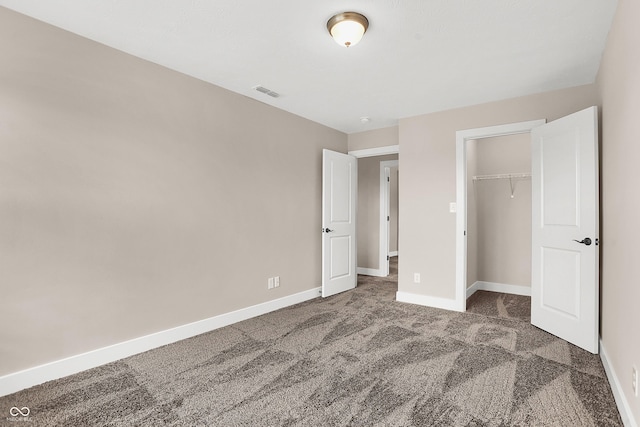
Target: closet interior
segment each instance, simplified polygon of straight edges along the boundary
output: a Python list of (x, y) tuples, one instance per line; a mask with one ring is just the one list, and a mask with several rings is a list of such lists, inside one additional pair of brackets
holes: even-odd
[(531, 150), (530, 133), (472, 140), (467, 143), (467, 288), (480, 284), (487, 288), (493, 285), (507, 289), (516, 285), (519, 293), (530, 294), (531, 276)]

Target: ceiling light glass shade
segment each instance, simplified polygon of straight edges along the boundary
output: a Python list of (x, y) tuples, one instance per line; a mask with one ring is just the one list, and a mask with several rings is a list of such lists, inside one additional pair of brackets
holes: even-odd
[(332, 17), (327, 23), (328, 31), (337, 43), (342, 46), (348, 47), (356, 45), (361, 39), (368, 28), (369, 23), (366, 17), (356, 12), (343, 12)]

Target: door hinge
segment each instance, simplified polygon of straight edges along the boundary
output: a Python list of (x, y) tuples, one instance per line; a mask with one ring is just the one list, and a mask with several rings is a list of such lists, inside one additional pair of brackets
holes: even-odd
[(390, 182), (390, 177), (387, 177), (387, 182)]
[(390, 221), (390, 217), (388, 215), (387, 217), (387, 221)]
[(389, 255), (387, 255), (387, 261), (391, 260), (390, 259)]

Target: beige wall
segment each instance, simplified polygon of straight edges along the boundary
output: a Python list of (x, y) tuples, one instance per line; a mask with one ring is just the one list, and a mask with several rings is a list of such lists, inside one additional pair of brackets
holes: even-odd
[(622, 389), (637, 424), (640, 423), (640, 398), (632, 395), (630, 381), (632, 364), (640, 370), (640, 342), (639, 335), (640, 321), (637, 316), (640, 304), (640, 264), (638, 260), (640, 234), (637, 227), (640, 216), (640, 198), (638, 188), (640, 181), (640, 146), (637, 134), (640, 112), (640, 29), (638, 22), (640, 15), (640, 2), (633, 0), (619, 0), (618, 8), (607, 42), (597, 81), (602, 99), (601, 187), (601, 331), (603, 346), (610, 362), (621, 383)]
[[(317, 287), (321, 278), (321, 148), (347, 152), (347, 135), (320, 125), (0, 8), (0, 180), (2, 187), (0, 194), (0, 376), (5, 374)], [(281, 276), (281, 287), (267, 291), (267, 277)]]
[[(409, 118), (401, 119), (399, 131), (402, 175), (399, 200), (400, 210), (399, 240), (402, 246), (402, 255), (399, 260), (399, 291), (426, 296), (455, 299), (455, 245), (456, 219), (455, 214), (449, 212), (449, 203), (456, 201), (456, 167), (455, 144), (456, 131), (523, 121), (546, 118), (552, 120), (597, 104), (598, 96), (595, 84), (533, 95)], [(413, 273), (421, 273), (421, 284), (413, 284)]]
[(361, 268), (379, 269), (380, 210), (380, 161), (398, 160), (398, 155), (388, 155), (363, 158), (358, 159), (358, 199), (357, 222), (358, 260), (357, 266)]
[[(531, 280), (531, 180), (512, 179), (515, 197), (511, 198), (511, 187), (508, 179), (476, 181), (471, 191), (477, 207), (477, 280), (511, 285), (530, 286)], [(515, 173), (531, 173), (531, 152), (530, 133), (490, 138), (477, 139), (477, 175), (485, 175)]]
[(353, 151), (365, 149), (398, 145), (399, 141), (398, 126), (385, 128), (361, 132), (348, 135), (348, 147), (349, 151)]

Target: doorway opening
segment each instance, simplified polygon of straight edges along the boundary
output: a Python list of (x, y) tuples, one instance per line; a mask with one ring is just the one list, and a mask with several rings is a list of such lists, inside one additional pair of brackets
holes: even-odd
[[(469, 185), (469, 179), (474, 178), (468, 174), (467, 167), (468, 157), (467, 148), (468, 142), (503, 136), (523, 134), (529, 134), (532, 128), (544, 124), (546, 120), (531, 121), (460, 131), (456, 132), (456, 171), (457, 175), (456, 202), (456, 288), (455, 310), (466, 312), (468, 286), (468, 209), (467, 205), (468, 193), (473, 184)], [(513, 186), (513, 177), (510, 184)]]
[(467, 275), (466, 280), (468, 300), (477, 291), (489, 291), (527, 296), (531, 296), (531, 219), (532, 205), (531, 182), (531, 138), (529, 132), (466, 141), (467, 163), (467, 229)]
[(358, 274), (379, 277), (386, 277), (390, 274), (389, 258), (396, 256), (398, 252), (397, 237), (397, 222), (398, 215), (397, 198), (399, 159), (399, 145), (368, 149), (348, 152), (358, 159), (358, 207), (357, 222)]
[(390, 258), (398, 256), (398, 217), (399, 209), (398, 204), (399, 160), (380, 161), (380, 193), (379, 197), (380, 201), (379, 236), (379, 264), (382, 276), (388, 276), (390, 273)]

